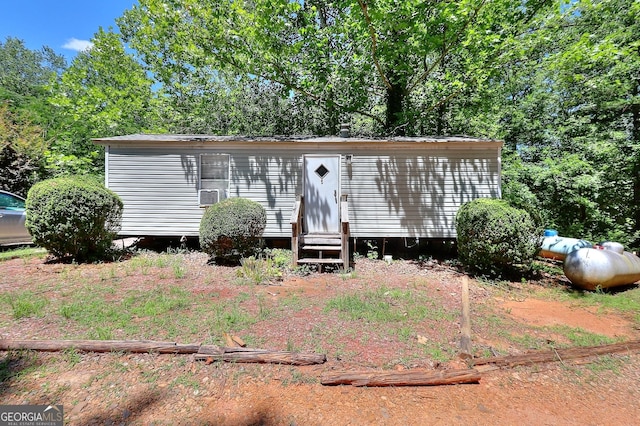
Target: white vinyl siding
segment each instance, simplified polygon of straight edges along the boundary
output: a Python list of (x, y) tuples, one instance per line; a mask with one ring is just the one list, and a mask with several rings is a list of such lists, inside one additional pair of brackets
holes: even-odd
[[(344, 142), (335, 144), (285, 143), (242, 145), (232, 141), (218, 144), (196, 141), (165, 147), (131, 143), (110, 145), (107, 152), (107, 183), (124, 201), (122, 235), (197, 236), (204, 209), (200, 207), (198, 191), (206, 185), (207, 173), (202, 173), (201, 157), (228, 157), (228, 197), (244, 197), (263, 204), (267, 212), (267, 225), (264, 236), (268, 238), (291, 238), (290, 214), (297, 196), (303, 193), (302, 180), (302, 161), (304, 154), (341, 155), (341, 194), (348, 194), (351, 236), (358, 238), (404, 237), (437, 238), (455, 238), (455, 214), (462, 203), (481, 197), (500, 197), (500, 143), (478, 144), (474, 142), (403, 144), (398, 148), (392, 143), (377, 142), (373, 145)], [(210, 179), (224, 181), (224, 173)], [(350, 163), (346, 161), (347, 154), (352, 156)]]
[(434, 150), (424, 155), (416, 155), (410, 152), (393, 152), (370, 154), (354, 154), (350, 165), (343, 165), (348, 172), (343, 174), (343, 193), (349, 194), (349, 211), (351, 234), (355, 237), (398, 237), (455, 238), (455, 215), (461, 203), (482, 197), (500, 197), (500, 167), (496, 152), (466, 150)]
[[(200, 207), (198, 192), (201, 186), (199, 169), (202, 150), (185, 149), (181, 150), (152, 148), (145, 149), (111, 147), (109, 151), (109, 175), (108, 187), (120, 196), (124, 204), (121, 235), (198, 236), (200, 222), (204, 209)], [(297, 194), (301, 192), (300, 175), (301, 161), (295, 155), (282, 153), (275, 155), (229, 155), (230, 168), (235, 171), (229, 176), (228, 197), (245, 197), (262, 204), (267, 211), (267, 226), (264, 237), (290, 236), (290, 213)]]

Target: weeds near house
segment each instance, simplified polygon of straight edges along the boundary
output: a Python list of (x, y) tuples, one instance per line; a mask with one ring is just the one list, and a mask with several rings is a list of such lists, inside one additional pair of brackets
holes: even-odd
[(176, 279), (180, 279), (184, 278), (186, 273), (186, 269), (180, 264), (175, 263), (172, 265), (173, 273), (173, 274)]
[(241, 266), (237, 271), (237, 275), (241, 283), (254, 285), (269, 284), (281, 280), (283, 276), (283, 272), (270, 257), (264, 258), (257, 258), (252, 256), (250, 257), (241, 259)]
[(272, 259), (274, 267), (283, 270), (289, 269), (293, 262), (293, 256), (291, 250), (281, 249), (266, 249), (265, 252), (266, 257)]

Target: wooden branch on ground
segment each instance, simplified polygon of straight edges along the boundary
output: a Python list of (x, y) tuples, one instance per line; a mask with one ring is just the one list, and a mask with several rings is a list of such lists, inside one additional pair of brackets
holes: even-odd
[(447, 385), (469, 383), (478, 383), (480, 379), (480, 373), (473, 369), (433, 371), (416, 369), (412, 370), (386, 372), (358, 371), (349, 372), (348, 371), (325, 373), (321, 379), (321, 385), (337, 385), (350, 384), (354, 386), (382, 387), (387, 386), (426, 386)]
[(218, 347), (211, 345), (203, 346), (195, 356), (196, 360), (204, 361), (210, 363), (217, 361), (222, 361), (242, 363), (270, 363), (292, 365), (300, 366), (305, 365), (321, 364), (327, 361), (326, 355), (322, 354), (308, 353), (302, 353), (286, 351), (277, 351), (261, 349), (234, 347)]
[(9, 339), (0, 339), (0, 350), (10, 350), (27, 349), (31, 350), (52, 352), (73, 349), (80, 351), (93, 352), (116, 352), (147, 353), (151, 352), (165, 354), (188, 354), (197, 353), (201, 346), (198, 344), (179, 344), (174, 342), (119, 340), (31, 340)]
[(101, 341), (91, 340), (36, 340), (0, 339), (0, 350), (19, 350), (23, 349), (52, 352), (72, 349), (80, 351), (93, 352), (117, 352), (175, 354), (194, 354), (196, 360), (253, 363), (270, 363), (294, 365), (308, 365), (325, 363), (327, 359), (325, 354), (304, 353), (237, 347), (221, 347), (214, 345), (186, 344), (179, 344), (174, 342), (110, 340)]
[(472, 360), (475, 366), (481, 365), (492, 364), (499, 367), (509, 367), (558, 361), (564, 361), (611, 354), (615, 353), (640, 351), (640, 339), (627, 342), (586, 347), (580, 347), (565, 349), (554, 349), (549, 351), (528, 353), (527, 354), (485, 358)]

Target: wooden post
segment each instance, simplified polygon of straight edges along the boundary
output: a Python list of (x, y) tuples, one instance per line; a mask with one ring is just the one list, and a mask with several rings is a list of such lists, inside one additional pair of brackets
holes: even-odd
[(473, 358), (472, 352), (471, 333), (470, 317), (469, 294), (469, 286), (468, 279), (466, 276), (462, 278), (462, 286), (461, 297), (462, 305), (461, 326), (460, 349), (460, 357), (467, 359)]
[(350, 257), (349, 252), (349, 244), (350, 232), (349, 228), (348, 195), (346, 194), (342, 194), (341, 199), (340, 213), (341, 217), (341, 252), (343, 265), (343, 269), (346, 271), (349, 267), (349, 261)]

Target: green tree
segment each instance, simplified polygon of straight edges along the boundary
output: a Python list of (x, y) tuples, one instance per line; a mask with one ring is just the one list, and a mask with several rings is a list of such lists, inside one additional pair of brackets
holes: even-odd
[[(640, 230), (640, 145), (640, 19), (640, 2), (631, 0), (585, 0), (573, 4), (560, 18), (558, 24), (565, 46), (547, 59), (550, 72), (554, 74), (556, 83), (554, 90), (559, 94), (565, 122), (560, 128), (563, 146), (571, 152), (582, 151), (588, 160), (601, 162), (599, 169), (608, 171), (607, 181), (616, 184), (606, 188), (608, 193), (615, 196), (615, 201), (608, 198), (602, 200), (606, 203), (615, 202), (612, 210), (621, 212), (633, 220), (635, 230)], [(617, 223), (623, 222), (626, 217), (618, 217)]]
[(27, 48), (22, 40), (8, 37), (4, 43), (0, 42), (0, 86), (4, 91), (3, 96), (9, 97), (14, 96), (18, 101), (20, 97), (35, 96), (41, 96), (45, 86), (65, 69), (66, 63), (63, 57), (57, 54), (50, 48), (45, 46), (40, 50), (31, 50)]
[(56, 80), (66, 65), (64, 59), (47, 47), (37, 50), (26, 49), (23, 41), (9, 36), (4, 43), (0, 41), (0, 187), (25, 196), (30, 186), (47, 176), (46, 157), (52, 130), (55, 125), (55, 119), (53, 110), (47, 101), (48, 94), (47, 85)]
[(60, 126), (54, 146), (54, 154), (50, 160), (50, 166), (61, 172), (77, 173), (84, 172), (103, 173), (103, 156), (98, 147), (91, 142), (91, 138), (128, 134), (147, 131), (156, 125), (156, 103), (152, 88), (153, 81), (148, 78), (142, 66), (126, 50), (118, 34), (100, 29), (93, 38), (93, 47), (86, 51), (80, 52), (55, 86), (50, 101), (57, 108)]
[(11, 112), (7, 102), (0, 103), (0, 189), (7, 190), (25, 197), (30, 187), (45, 175), (43, 158), (48, 147), (42, 128), (16, 113)]
[[(254, 76), (281, 86), (285, 97), (295, 96), (321, 107), (326, 121), (325, 133), (335, 133), (339, 123), (355, 115), (367, 119), (353, 122), (373, 131), (388, 134), (398, 133), (433, 132), (433, 128), (415, 126), (416, 120), (447, 103), (467, 90), (483, 85), (490, 74), (507, 34), (520, 22), (529, 19), (545, 0), (514, 3), (508, 0), (480, 1), (473, 0), (424, 2), (385, 0), (370, 2), (364, 0), (328, 2), (322, 0), (299, 2), (285, 0), (253, 1), (181, 0), (169, 2), (142, 0), (118, 21), (127, 40), (162, 83), (168, 85), (179, 76), (209, 67), (213, 70), (225, 70), (241, 77)], [(440, 72), (439, 84), (430, 84), (430, 79), (436, 71)]]

